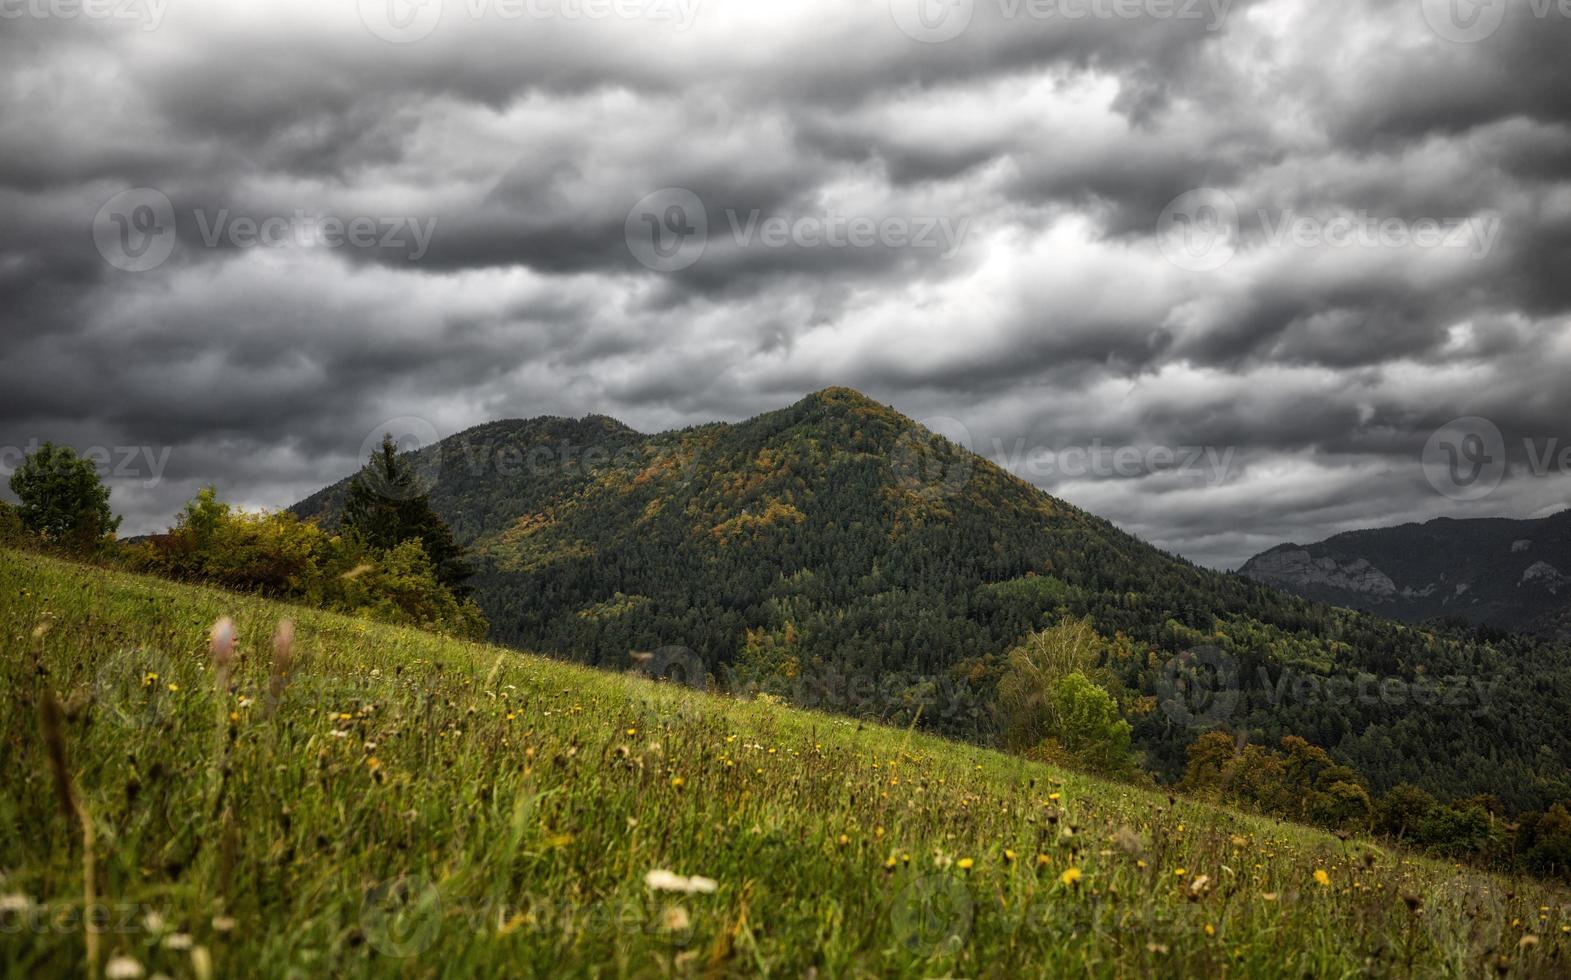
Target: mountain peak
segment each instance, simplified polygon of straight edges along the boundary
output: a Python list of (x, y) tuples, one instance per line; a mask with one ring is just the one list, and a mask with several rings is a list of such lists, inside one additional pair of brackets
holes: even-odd
[(893, 411), (890, 407), (874, 400), (856, 389), (843, 386), (830, 386), (811, 393), (803, 401), (807, 403), (829, 408), (856, 409), (875, 409), (883, 411)]

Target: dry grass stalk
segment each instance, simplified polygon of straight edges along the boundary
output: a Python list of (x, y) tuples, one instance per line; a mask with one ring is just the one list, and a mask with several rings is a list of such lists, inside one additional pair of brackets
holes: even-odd
[[(77, 792), (68, 767), (61, 709), (52, 692), (46, 691), (40, 704), (40, 726), (57, 794), (66, 818), (78, 822), (83, 838), (83, 883), (84, 906), (89, 915), (97, 905), (95, 833), (90, 811)], [(84, 917), (85, 952), (87, 963), (87, 975), (94, 980), (99, 976), (100, 955), (98, 930), (89, 918)]]

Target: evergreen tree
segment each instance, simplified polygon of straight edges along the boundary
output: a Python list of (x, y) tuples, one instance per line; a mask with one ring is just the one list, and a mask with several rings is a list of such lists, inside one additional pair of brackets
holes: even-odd
[(468, 593), (464, 584), (473, 574), (464, 557), (464, 550), (455, 542), (450, 529), (431, 507), (428, 493), (390, 435), (385, 435), (380, 447), (372, 453), (366, 464), (350, 483), (342, 520), (343, 531), (358, 536), (368, 547), (389, 553), (406, 542), (418, 539), (436, 572), (437, 580), (461, 598)]

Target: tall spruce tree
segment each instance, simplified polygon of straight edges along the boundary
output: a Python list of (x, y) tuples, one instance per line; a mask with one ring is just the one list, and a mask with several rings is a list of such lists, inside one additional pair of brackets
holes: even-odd
[(342, 518), (342, 530), (356, 535), (372, 548), (389, 552), (407, 540), (418, 539), (434, 566), (438, 580), (462, 599), (469, 593), (465, 583), (474, 573), (465, 559), (464, 549), (455, 542), (449, 527), (432, 509), (427, 492), (407, 459), (401, 456), (391, 435), (384, 435), (383, 441), (350, 484)]

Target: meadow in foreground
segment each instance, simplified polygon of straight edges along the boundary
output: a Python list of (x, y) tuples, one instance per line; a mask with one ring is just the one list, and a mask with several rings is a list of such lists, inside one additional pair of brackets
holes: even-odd
[[(1095, 780), (982, 749), (761, 702), (747, 702), (225, 593), (0, 551), (0, 677), (7, 695), (0, 716), (0, 960), (8, 977), (81, 975), (89, 963), (105, 977), (671, 975), (916, 976), (1559, 977), (1571, 975), (1571, 892), (1544, 883), (1500, 878), (1192, 801)], [(226, 685), (209, 652), (209, 629), (225, 615), (237, 622), (238, 655)], [(274, 633), (285, 618), (297, 624), (286, 670), (275, 664)]]

